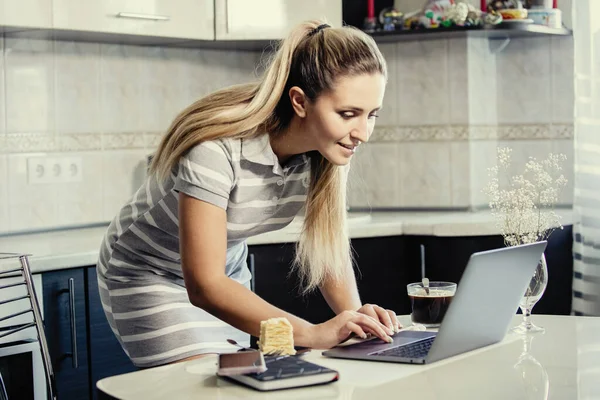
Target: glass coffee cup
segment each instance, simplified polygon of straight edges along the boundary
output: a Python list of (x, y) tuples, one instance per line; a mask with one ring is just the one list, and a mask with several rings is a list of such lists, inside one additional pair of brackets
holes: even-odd
[(457, 285), (456, 283), (440, 281), (431, 281), (426, 289), (421, 282), (413, 283), (407, 285), (407, 290), (411, 305), (412, 312), (411, 319), (414, 324), (421, 324), (427, 327), (439, 327), (455, 294)]

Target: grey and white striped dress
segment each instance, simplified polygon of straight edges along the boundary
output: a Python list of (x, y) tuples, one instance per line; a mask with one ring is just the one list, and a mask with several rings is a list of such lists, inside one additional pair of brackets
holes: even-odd
[(306, 155), (295, 156), (281, 167), (269, 143), (268, 134), (252, 139), (226, 139), (202, 143), (188, 152), (164, 183), (150, 176), (127, 205), (123, 207), (110, 225), (103, 241), (98, 262), (98, 280), (101, 299), (109, 324), (126, 352), (136, 366), (145, 367), (160, 365), (202, 353), (231, 350), (225, 339), (231, 338), (248, 344), (249, 336), (191, 304), (188, 299), (180, 263), (178, 221), (178, 191), (225, 209), (227, 213), (227, 260), (224, 269), (227, 276), (249, 287), (251, 276), (246, 264), (247, 250), (246, 239), (251, 236), (283, 228), (291, 222), (305, 203), (310, 173), (310, 162)]

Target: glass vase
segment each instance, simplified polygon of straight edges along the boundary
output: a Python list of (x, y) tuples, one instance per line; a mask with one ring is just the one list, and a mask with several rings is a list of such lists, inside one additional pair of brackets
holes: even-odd
[(532, 277), (524, 295), (519, 305), (522, 312), (523, 318), (522, 322), (518, 327), (513, 328), (513, 332), (521, 334), (544, 332), (544, 328), (534, 325), (531, 320), (532, 309), (543, 295), (548, 283), (548, 270), (545, 256), (543, 253), (541, 258)]

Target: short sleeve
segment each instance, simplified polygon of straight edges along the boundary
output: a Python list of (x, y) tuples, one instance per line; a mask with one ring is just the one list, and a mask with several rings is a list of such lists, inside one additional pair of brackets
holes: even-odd
[(180, 158), (179, 169), (174, 186), (174, 190), (181, 192), (198, 199), (215, 205), (223, 209), (227, 209), (228, 201), (234, 180), (234, 175), (232, 162), (231, 151), (220, 141), (209, 141), (201, 143), (193, 148)]

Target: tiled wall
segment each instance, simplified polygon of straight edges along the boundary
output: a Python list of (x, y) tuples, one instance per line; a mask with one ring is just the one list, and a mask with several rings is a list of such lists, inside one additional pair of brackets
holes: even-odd
[[(153, 150), (175, 114), (201, 96), (215, 89), (255, 78), (254, 69), (260, 57), (259, 53), (164, 48), (4, 38), (0, 43), (3, 55), (0, 65), (0, 193), (0, 233), (34, 230), (109, 221), (144, 179), (145, 158)], [(80, 156), (83, 163), (83, 178), (81, 182), (53, 184), (28, 184), (27, 161), (30, 157), (72, 155)]]
[(351, 169), (350, 202), (353, 209), (386, 208), (483, 208), (488, 200), (481, 190), (488, 181), (487, 169), (494, 164), (497, 146), (511, 146), (514, 151), (515, 165), (521, 167), (530, 156), (544, 158), (551, 152), (562, 152), (568, 156), (565, 173), (569, 183), (560, 200), (561, 204), (572, 205), (573, 189), (573, 37), (535, 38), (492, 41), (476, 38), (405, 42), (381, 45), (386, 58), (393, 61), (383, 109), (373, 139), (357, 153)]
[[(218, 88), (253, 78), (261, 53), (162, 48), (4, 38), (1, 42), (3, 58), (0, 63), (0, 191), (0, 234), (109, 221), (144, 179), (145, 158), (154, 148), (175, 114), (200, 96)], [(466, 208), (486, 204), (480, 190), (487, 181), (486, 167), (491, 164), (497, 144), (511, 144), (524, 160), (529, 153), (542, 155), (551, 150), (562, 150), (572, 159), (572, 38), (513, 40), (503, 50), (500, 43), (477, 39), (459, 39), (385, 44), (381, 46), (389, 64), (390, 75), (384, 105), (374, 137), (354, 158), (350, 187), (350, 205), (354, 208)], [(83, 162), (82, 182), (54, 184), (28, 184), (27, 159), (41, 155), (74, 155), (80, 156)], [(568, 204), (572, 196), (568, 192), (563, 199)]]

